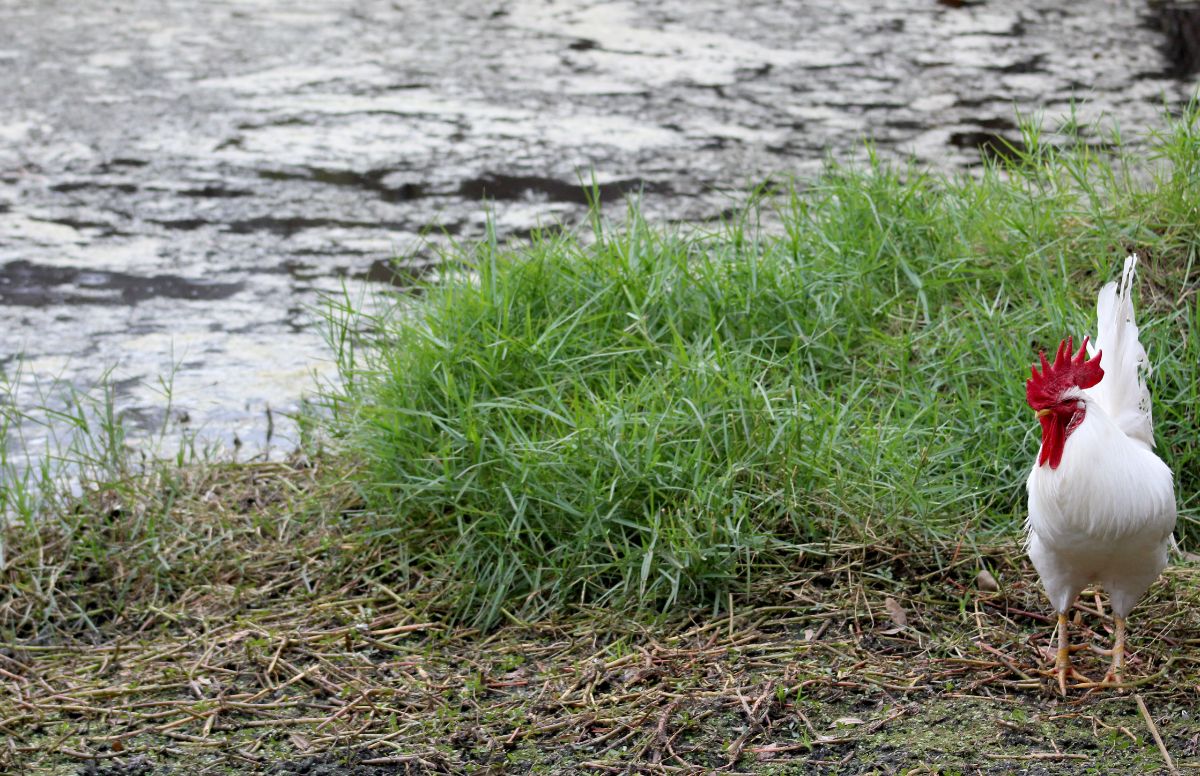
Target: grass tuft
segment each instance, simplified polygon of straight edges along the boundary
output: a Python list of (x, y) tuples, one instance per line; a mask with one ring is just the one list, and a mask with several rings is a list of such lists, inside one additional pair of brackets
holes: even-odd
[(781, 191), (711, 228), (669, 229), (648, 225), (634, 206), (618, 228), (594, 218), (590, 234), (538, 233), (527, 243), (502, 246), (492, 239), (447, 256), (448, 273), (416, 300), (400, 299), (377, 314), (335, 304), (329, 316), (343, 381), (325, 396), (342, 449), (361, 464), (361, 489), (381, 535), (396, 544), (395, 571), (423, 570), (446, 583), (443, 603), (474, 624), (537, 617), (570, 601), (654, 606), (721, 601), (732, 586), (749, 582), (766, 566), (794, 562), (799, 548), (845, 537), (911, 536), (915, 542), (956, 535), (973, 542), (1023, 519), (1023, 482), (1038, 441), (1022, 397), (1028, 363), (1067, 334), (1092, 330), (1095, 293), (1130, 249), (1145, 252), (1140, 315), (1152, 360), (1160, 448), (1179, 476), (1184, 540), (1194, 531), (1199, 370), (1195, 264), (1200, 218), (1195, 199), (1200, 169), (1199, 115), (1194, 105), (1151, 142), (1149, 155), (1127, 156), (1116, 132), (1100, 147), (1087, 144), (1072, 121), (1054, 135), (1025, 120), (1020, 147), (971, 176), (945, 177), (872, 159), (863, 169), (832, 164), (812, 185)]

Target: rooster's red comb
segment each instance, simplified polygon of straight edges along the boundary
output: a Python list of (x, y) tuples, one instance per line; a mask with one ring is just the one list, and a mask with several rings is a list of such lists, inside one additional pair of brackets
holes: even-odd
[(1026, 385), (1027, 402), (1034, 410), (1040, 410), (1058, 403), (1063, 392), (1072, 387), (1089, 388), (1100, 382), (1105, 373), (1100, 365), (1102, 353), (1098, 352), (1093, 358), (1088, 359), (1086, 355), (1088, 338), (1085, 337), (1078, 353), (1074, 353), (1072, 337), (1068, 336), (1059, 346), (1053, 363), (1048, 363), (1044, 350), (1039, 355), (1042, 370), (1039, 374), (1036, 364), (1031, 369), (1031, 376)]

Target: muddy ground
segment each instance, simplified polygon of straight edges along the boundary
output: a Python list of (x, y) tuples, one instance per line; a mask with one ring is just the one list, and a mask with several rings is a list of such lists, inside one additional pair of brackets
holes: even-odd
[(292, 447), (295, 434), (275, 410), (293, 411), (314, 370), (328, 375), (330, 364), (311, 310), (323, 292), (405, 283), (389, 264), (395, 256), (414, 271), (436, 259), (432, 245), (481, 235), (487, 197), (501, 236), (520, 236), (540, 224), (578, 221), (586, 206), (577, 182), (594, 174), (614, 214), (624, 194), (639, 193), (650, 216), (674, 221), (716, 218), (768, 175), (810, 175), (827, 155), (858, 157), (867, 136), (887, 155), (909, 154), (938, 167), (969, 167), (998, 136), (1013, 137), (1014, 107), (1058, 117), (1080, 99), (1084, 119), (1107, 113), (1128, 132), (1156, 125), (1161, 104), (1186, 97), (1193, 82), (1172, 75), (1164, 37), (1141, 0), (1081, 6), (1049, 2), (728, 2), (679, 0), (649, 4), (588, 0), (452, 0), (440, 3), (241, 0), (105, 3), (90, 1), (22, 3), (0, 0), (0, 338), (0, 368), (27, 387), (59, 377), (84, 386), (112, 365), (123, 405), (144, 431), (158, 426), (167, 410), (158, 377), (174, 373), (173, 422), (247, 451)]

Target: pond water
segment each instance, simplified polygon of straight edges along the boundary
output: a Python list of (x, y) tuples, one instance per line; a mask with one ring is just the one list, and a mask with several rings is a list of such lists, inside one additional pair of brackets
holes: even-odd
[(166, 410), (158, 378), (173, 372), (173, 424), (251, 453), (267, 448), (268, 408), (274, 410), (274, 449), (287, 450), (293, 433), (281, 418), (331, 365), (311, 310), (323, 293), (383, 286), (393, 277), (388, 261), (400, 255), (413, 272), (432, 261), (431, 243), (481, 235), (488, 196), (500, 236), (520, 236), (540, 224), (576, 223), (586, 207), (577, 182), (594, 174), (614, 210), (627, 192), (641, 192), (645, 210), (655, 219), (698, 220), (718, 216), (768, 174), (810, 175), (828, 154), (857, 158), (868, 135), (885, 155), (910, 155), (935, 167), (963, 168), (978, 162), (980, 147), (1014, 134), (1014, 107), (1056, 118), (1078, 99), (1083, 120), (1109, 114), (1130, 134), (1158, 124), (1162, 104), (1186, 99), (1195, 83), (1170, 76), (1162, 38), (1144, 2), (1104, 3), (772, 0), (768, 2), (548, 0), (389, 1), (169, 0), (0, 2), (0, 366), (9, 379), (88, 385), (111, 366), (121, 405), (141, 429), (155, 428)]

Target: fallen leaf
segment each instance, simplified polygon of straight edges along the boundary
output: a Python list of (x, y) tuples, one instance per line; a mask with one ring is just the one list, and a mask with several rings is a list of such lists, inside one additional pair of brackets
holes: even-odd
[(977, 588), (983, 592), (996, 592), (1000, 589), (998, 583), (994, 576), (986, 569), (981, 569), (978, 573), (976, 579)]
[(907, 626), (907, 615), (903, 607), (892, 597), (886, 597), (884, 605), (893, 623), (898, 627), (903, 628)]

